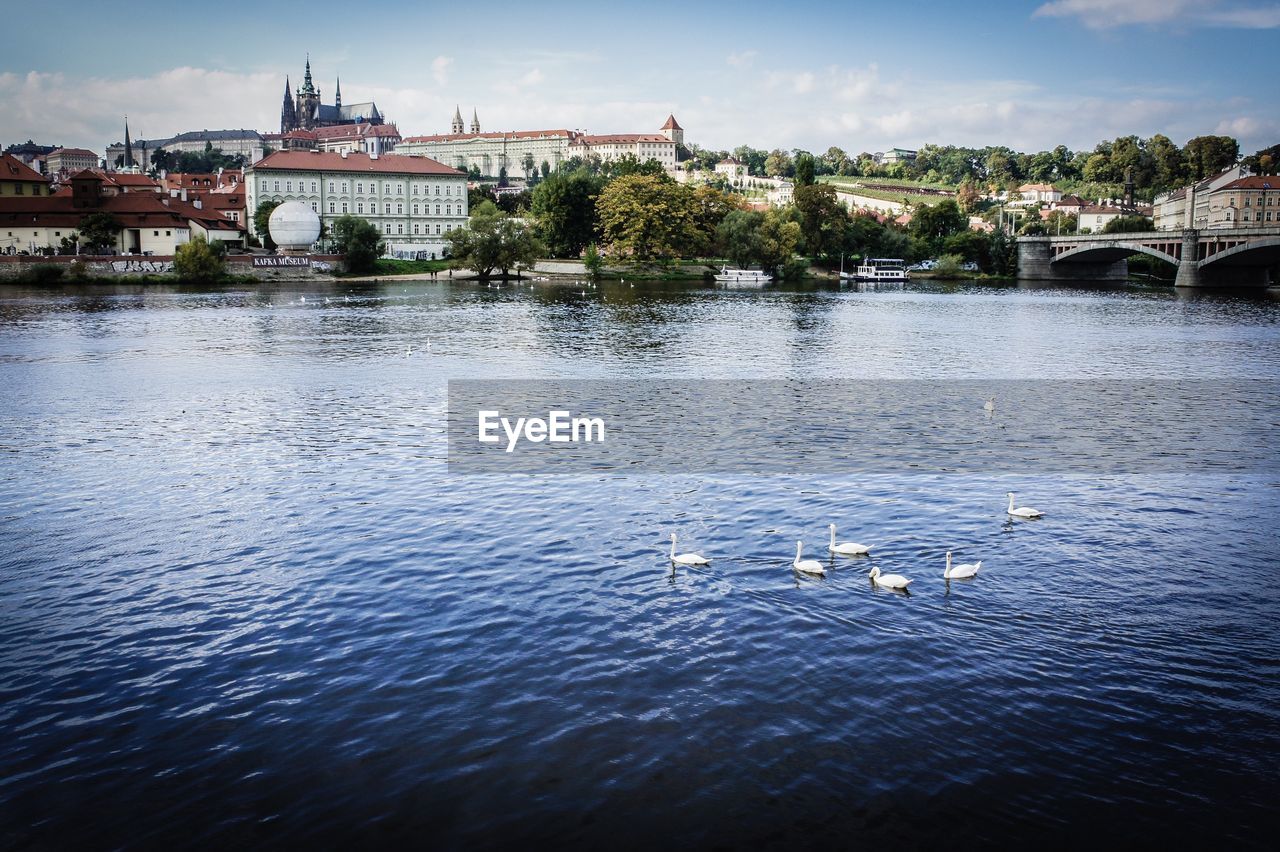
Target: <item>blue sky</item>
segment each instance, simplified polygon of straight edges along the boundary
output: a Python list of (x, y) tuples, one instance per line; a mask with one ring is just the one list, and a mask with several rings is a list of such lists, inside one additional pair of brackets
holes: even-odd
[(1076, 150), (1119, 135), (1164, 133), (1180, 144), (1196, 134), (1225, 133), (1238, 137), (1245, 154), (1280, 141), (1280, 104), (1275, 85), (1280, 3), (1269, 0), (1060, 0), (963, 5), (912, 0), (874, 3), (776, 2), (521, 3), (259, 2), (223, 1), (198, 14), (173, 2), (128, 4), (129, 21), (95, 3), (65, 3), (40, 11), (42, 38), (15, 40), (0, 55), (0, 144), (29, 139), (97, 150), (122, 137), (121, 116), (128, 112), (135, 136), (160, 137), (191, 129), (277, 128), (286, 73), (297, 86), (308, 50), (326, 102), (331, 102), (334, 77), (341, 74), (345, 101), (374, 99), (405, 135), (445, 132), (455, 104), (478, 111), (484, 130), (574, 127), (600, 133), (656, 130), (673, 111), (692, 141), (710, 148), (843, 148), (851, 153), (936, 143), (1038, 150), (1062, 143)]

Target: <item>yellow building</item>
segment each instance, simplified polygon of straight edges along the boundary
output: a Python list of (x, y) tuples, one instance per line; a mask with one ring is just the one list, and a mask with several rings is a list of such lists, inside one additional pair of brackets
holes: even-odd
[(38, 197), (51, 195), (50, 186), (43, 176), (10, 154), (0, 155), (0, 196), (15, 196)]

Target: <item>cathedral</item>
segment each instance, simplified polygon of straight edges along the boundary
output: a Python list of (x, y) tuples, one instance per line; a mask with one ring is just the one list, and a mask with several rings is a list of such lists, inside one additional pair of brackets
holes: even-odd
[(382, 125), (384, 120), (374, 102), (357, 103), (343, 106), (339, 80), (335, 89), (335, 103), (331, 105), (321, 103), (321, 91), (314, 86), (308, 56), (303, 85), (294, 94), (287, 78), (281, 114), (281, 134), (300, 129), (310, 130), (320, 127), (360, 124)]

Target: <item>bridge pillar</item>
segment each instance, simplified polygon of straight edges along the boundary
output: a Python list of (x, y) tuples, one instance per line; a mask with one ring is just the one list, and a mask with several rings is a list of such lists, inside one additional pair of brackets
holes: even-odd
[(1178, 264), (1174, 285), (1178, 287), (1201, 287), (1201, 281), (1198, 256), (1198, 230), (1188, 228), (1183, 230), (1180, 260)]
[(1050, 241), (1048, 237), (1019, 237), (1018, 242), (1018, 276), (1025, 279), (1042, 280), (1049, 280), (1055, 277), (1050, 267), (1051, 260)]

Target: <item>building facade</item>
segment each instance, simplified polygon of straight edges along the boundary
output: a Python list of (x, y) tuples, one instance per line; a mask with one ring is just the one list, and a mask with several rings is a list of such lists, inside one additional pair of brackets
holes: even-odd
[(348, 214), (369, 220), (382, 234), (389, 254), (397, 256), (443, 255), (448, 234), (466, 224), (469, 215), (465, 174), (428, 157), (401, 155), (382, 156), (357, 152), (330, 153), (318, 151), (283, 151), (272, 154), (245, 170), (245, 186), (249, 219), (262, 201), (299, 201), (309, 206), (330, 229), (335, 219)]
[(675, 172), (677, 160), (676, 147), (683, 144), (684, 131), (671, 115), (658, 133), (638, 134), (588, 135), (575, 130), (559, 129), (523, 131), (482, 132), (478, 116), (474, 111), (469, 132), (464, 132), (461, 111), (456, 107), (449, 134), (409, 137), (396, 145), (395, 153), (427, 156), (463, 171), (477, 170), (482, 176), (497, 177), (504, 168), (509, 177), (527, 177), (545, 163), (553, 171), (571, 157), (593, 157), (602, 160), (615, 159), (629, 153), (641, 160), (657, 159), (668, 172)]
[(1266, 227), (1280, 225), (1280, 176), (1253, 176), (1247, 167), (1238, 165), (1189, 186), (1156, 196), (1155, 202), (1155, 226), (1162, 230)]
[(46, 156), (46, 169), (49, 174), (69, 174), (99, 167), (100, 163), (97, 155), (93, 152), (85, 149), (73, 148), (58, 148)]
[(51, 195), (51, 188), (45, 177), (12, 154), (0, 155), (0, 197), (35, 197)]

